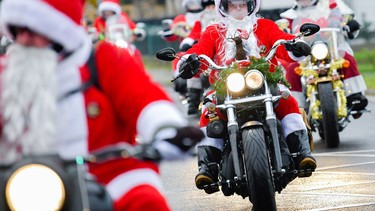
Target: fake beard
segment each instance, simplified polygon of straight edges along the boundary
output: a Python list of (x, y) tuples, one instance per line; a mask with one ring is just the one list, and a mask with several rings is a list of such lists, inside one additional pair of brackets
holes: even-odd
[(17, 159), (21, 153), (26, 155), (31, 154), (35, 154), (46, 153), (50, 147), (56, 140), (56, 129), (57, 99), (56, 88), (57, 80), (56, 76), (57, 54), (49, 49), (31, 48), (23, 47), (16, 44), (10, 47), (6, 67), (1, 76), (1, 113), (3, 128), (3, 135), (0, 141), (0, 156), (12, 160)]
[(247, 16), (241, 20), (237, 20), (229, 16), (228, 18), (222, 20), (220, 25), (223, 29), (223, 33), (225, 36), (224, 40), (220, 47), (219, 55), (221, 55), (225, 59), (221, 62), (231, 61), (235, 56), (236, 52), (236, 46), (232, 39), (239, 36), (243, 37), (243, 46), (247, 56), (254, 56), (258, 58), (260, 57), (260, 52), (254, 32), (254, 28), (256, 27), (256, 22), (257, 20), (255, 16)]

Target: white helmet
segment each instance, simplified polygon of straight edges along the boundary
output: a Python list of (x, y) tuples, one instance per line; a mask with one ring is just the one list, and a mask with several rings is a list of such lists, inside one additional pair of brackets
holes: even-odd
[(228, 6), (229, 2), (234, 2), (232, 3), (241, 2), (246, 3), (248, 8), (248, 16), (252, 15), (258, 12), (259, 10), (260, 4), (260, 0), (215, 0), (215, 4), (216, 8), (218, 14), (223, 17), (227, 17), (229, 15), (228, 12)]
[(188, 12), (199, 12), (203, 10), (202, 3), (201, 5), (201, 0), (183, 0), (182, 3), (182, 7)]
[(316, 4), (318, 0), (296, 0), (297, 7), (300, 8), (304, 8), (309, 7), (315, 5), (316, 5)]

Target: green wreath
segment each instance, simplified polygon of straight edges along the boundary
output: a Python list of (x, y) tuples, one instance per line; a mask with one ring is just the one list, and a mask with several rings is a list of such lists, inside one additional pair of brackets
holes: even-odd
[(261, 72), (264, 76), (270, 86), (276, 85), (279, 83), (283, 84), (288, 87), (290, 87), (290, 85), (285, 78), (282, 71), (282, 68), (276, 65), (274, 73), (269, 71), (270, 65), (268, 61), (266, 61), (264, 57), (260, 58), (251, 57), (249, 61), (249, 65), (239, 65), (239, 63), (234, 63), (226, 69), (222, 70), (219, 75), (219, 78), (214, 82), (213, 86), (215, 90), (217, 95), (221, 97), (225, 97), (227, 92), (226, 84), (226, 80), (229, 74), (237, 72), (245, 75), (247, 71), (255, 69)]

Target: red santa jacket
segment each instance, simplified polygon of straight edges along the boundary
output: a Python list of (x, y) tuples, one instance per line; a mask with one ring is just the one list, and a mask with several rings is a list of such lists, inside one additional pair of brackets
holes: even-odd
[[(207, 27), (200, 38), (198, 43), (192, 46), (186, 53), (189, 54), (193, 53), (200, 54), (204, 54), (210, 57), (215, 59), (218, 64), (223, 64), (219, 55), (221, 43), (223, 42), (225, 35), (219, 33), (224, 33), (224, 30), (218, 30), (219, 25), (215, 24)], [(282, 39), (291, 39), (295, 37), (280, 30), (276, 24), (272, 21), (267, 19), (258, 19), (256, 27), (254, 33), (258, 40), (258, 46), (263, 50), (262, 54), (266, 54), (270, 50), (272, 46), (277, 40)], [(286, 61), (290, 62), (294, 61), (289, 55), (283, 46), (282, 46), (277, 49), (276, 56)], [(271, 60), (271, 64), (278, 64), (275, 57)]]

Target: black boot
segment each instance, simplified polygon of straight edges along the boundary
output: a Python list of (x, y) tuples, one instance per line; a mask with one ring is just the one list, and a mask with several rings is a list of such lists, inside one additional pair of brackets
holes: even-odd
[[(352, 94), (348, 96), (347, 97), (347, 106), (348, 108), (353, 110), (354, 111), (359, 111), (365, 109), (368, 104), (368, 101), (366, 97), (361, 93), (354, 93), (356, 94)], [(353, 114), (353, 118), (355, 119), (359, 119), (357, 118), (361, 117), (362, 113), (356, 113), (358, 114)]]
[(187, 94), (189, 99), (188, 108), (188, 115), (193, 115), (198, 114), (198, 108), (199, 106), (202, 93), (202, 90), (200, 89), (189, 88)]
[(199, 173), (196, 175), (195, 180), (196, 185), (198, 189), (204, 189), (207, 194), (210, 194), (219, 191), (219, 187), (220, 186), (216, 185), (206, 186), (217, 182), (218, 182), (218, 179), (219, 169), (218, 165), (221, 159), (221, 150), (218, 149), (214, 147), (208, 146), (198, 146), (197, 149), (197, 153)]
[(180, 94), (180, 96), (182, 96), (186, 97), (187, 93), (187, 83), (186, 79), (178, 78), (174, 81), (174, 90)]
[(286, 137), (286, 141), (290, 150), (291, 153), (297, 153), (297, 157), (295, 158), (294, 158), (296, 166), (296, 167), (299, 171), (298, 176), (301, 177), (309, 177), (316, 168), (317, 166), (315, 158), (311, 155), (311, 153), (308, 136), (306, 130), (300, 130), (294, 132), (290, 134)]

